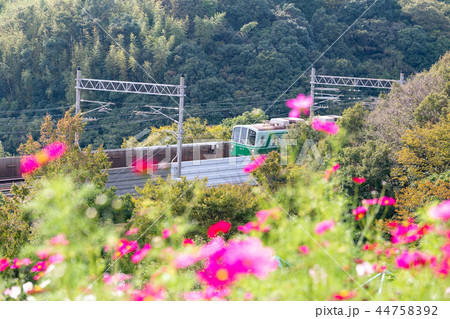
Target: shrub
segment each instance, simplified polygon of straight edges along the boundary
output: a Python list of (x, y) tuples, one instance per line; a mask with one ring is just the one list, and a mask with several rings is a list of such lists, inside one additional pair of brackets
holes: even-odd
[[(225, 220), (233, 224), (230, 234), (235, 234), (237, 225), (248, 222), (259, 206), (258, 199), (252, 191), (252, 187), (246, 184), (238, 185), (223, 185), (211, 187), (206, 187), (206, 180), (188, 181), (183, 177), (180, 181), (159, 179), (155, 182), (148, 182), (142, 189), (138, 189), (139, 196), (134, 200), (136, 207), (135, 212), (130, 222), (130, 227), (138, 227), (145, 230), (161, 216), (182, 216), (188, 219), (190, 224), (195, 225), (194, 230), (189, 232), (189, 236), (204, 236), (209, 226), (221, 220)], [(147, 235), (147, 239), (152, 235), (159, 234), (162, 229), (156, 227), (151, 229)]]

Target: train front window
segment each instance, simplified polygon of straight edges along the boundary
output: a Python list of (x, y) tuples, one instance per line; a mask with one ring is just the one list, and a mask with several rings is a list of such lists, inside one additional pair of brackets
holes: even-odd
[(256, 132), (250, 129), (248, 132), (248, 144), (252, 146), (255, 146), (256, 136)]
[(233, 134), (232, 139), (234, 142), (239, 142), (240, 134), (241, 127), (235, 127), (233, 130)]
[(238, 141), (242, 144), (246, 144), (247, 139), (247, 135), (248, 129), (244, 127), (245, 128), (242, 128), (240, 137), (240, 141)]

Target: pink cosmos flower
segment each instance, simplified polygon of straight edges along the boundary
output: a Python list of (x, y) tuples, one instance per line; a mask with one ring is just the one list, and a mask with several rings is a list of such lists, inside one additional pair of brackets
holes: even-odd
[(175, 266), (177, 269), (184, 268), (188, 267), (198, 262), (199, 260), (198, 256), (190, 254), (181, 254), (176, 257), (174, 262)]
[(13, 262), (13, 263), (10, 268), (13, 269), (18, 269), (23, 266), (26, 266), (31, 264), (31, 260), (29, 258), (25, 258), (20, 260), (17, 258), (15, 258)]
[(136, 234), (138, 231), (139, 230), (138, 227), (134, 227), (136, 228), (132, 228), (128, 230), (125, 234), (127, 236)]
[(450, 271), (450, 258), (443, 258), (439, 263), (435, 262), (431, 262), (431, 266), (438, 277), (441, 277), (449, 275)]
[(394, 244), (404, 244), (412, 242), (417, 240), (423, 237), (429, 230), (431, 226), (425, 225), (419, 228), (419, 225), (411, 222), (411, 221), (405, 224), (396, 224), (391, 231), (391, 242)]
[(204, 291), (194, 291), (183, 294), (184, 299), (188, 301), (210, 300), (221, 301), (225, 300), (225, 297), (229, 295), (231, 292), (231, 290), (227, 288), (219, 289), (217, 289), (213, 287), (208, 286)]
[(319, 235), (321, 235), (327, 231), (331, 229), (335, 226), (335, 221), (333, 220), (326, 220), (317, 224), (315, 228), (315, 233)]
[(378, 203), (382, 206), (391, 206), (396, 204), (396, 200), (393, 198), (387, 197), (383, 197), (381, 198), (380, 198)]
[(258, 211), (256, 214), (257, 219), (259, 223), (260, 224), (264, 224), (268, 219), (269, 218), (278, 219), (280, 211), (281, 211), (280, 208), (273, 208), (275, 209), (264, 210)]
[(152, 286), (150, 283), (146, 285), (144, 289), (134, 291), (133, 296), (133, 300), (136, 301), (158, 301), (165, 300), (167, 296), (167, 294), (166, 290), (162, 287), (157, 287), (159, 288)]
[(21, 158), (21, 170), (22, 174), (27, 174), (31, 173), (36, 170), (41, 166), (39, 163), (38, 158), (34, 155), (28, 155), (30, 156), (25, 156)]
[(240, 276), (252, 274), (259, 278), (265, 278), (271, 272), (277, 269), (278, 266), (276, 260), (273, 259), (274, 254), (272, 249), (263, 247), (261, 241), (257, 238), (248, 238), (242, 241), (236, 240), (232, 240), (224, 247), (212, 255), (205, 263), (205, 268), (197, 273), (199, 280), (208, 285), (220, 289), (232, 285)]
[(116, 248), (117, 251), (114, 256), (114, 259), (118, 259), (117, 258), (126, 254), (134, 251), (138, 249), (138, 245), (137, 241), (129, 241), (125, 239), (121, 239), (118, 244)]
[(310, 96), (306, 96), (302, 94), (299, 94), (296, 99), (291, 99), (286, 102), (286, 104), (291, 110), (288, 117), (292, 117), (299, 118), (303, 111), (305, 115), (308, 115), (310, 111), (310, 107), (312, 106), (313, 102), (313, 98)]
[(357, 265), (355, 269), (359, 277), (364, 277), (362, 276), (370, 275), (374, 273), (374, 269), (372, 265), (370, 263), (366, 262), (362, 262)]
[(136, 160), (132, 163), (132, 168), (134, 173), (140, 175), (152, 174), (156, 171), (158, 167), (158, 163), (156, 161), (152, 160), (146, 160), (141, 158)]
[(322, 121), (318, 119), (314, 119), (312, 123), (312, 128), (317, 131), (321, 131), (326, 133), (330, 135), (334, 135), (338, 133), (339, 131), (339, 127), (333, 122), (322, 122)]
[(194, 241), (192, 239), (186, 238), (183, 240), (183, 246), (194, 245), (195, 245)]
[(396, 264), (398, 268), (401, 268), (408, 269), (411, 267), (416, 267), (425, 265), (426, 263), (430, 261), (430, 258), (424, 253), (419, 251), (409, 252), (408, 250), (404, 250), (396, 259)]
[(344, 290), (340, 292), (333, 295), (333, 299), (336, 300), (346, 300), (351, 299), (357, 295), (356, 291), (350, 291)]
[(65, 234), (58, 234), (58, 235), (54, 237), (50, 240), (50, 244), (55, 246), (57, 245), (61, 245), (65, 246), (69, 244), (69, 242), (66, 238)]
[(362, 204), (366, 206), (370, 206), (378, 204), (379, 200), (378, 198), (373, 198), (375, 199), (364, 199), (362, 200)]
[(146, 255), (147, 255), (151, 248), (151, 245), (148, 243), (144, 245), (142, 249), (136, 251), (132, 257), (131, 256), (131, 261), (134, 263), (138, 263), (144, 259)]
[(310, 251), (308, 247), (309, 246), (304, 245), (299, 247), (298, 248), (298, 249), (302, 254), (307, 255), (308, 255)]
[(231, 223), (224, 221), (219, 221), (218, 223), (211, 225), (209, 229), (208, 230), (207, 234), (209, 238), (213, 238), (216, 237), (219, 232), (221, 232), (224, 234), (225, 234), (229, 231), (231, 227)]
[(184, 293), (183, 296), (184, 300), (189, 301), (197, 301), (204, 300), (204, 293), (201, 291), (192, 291), (190, 292)]
[(225, 240), (221, 237), (215, 237), (207, 244), (201, 246), (197, 253), (193, 254), (182, 254), (178, 255), (175, 259), (175, 268), (185, 268), (190, 266), (204, 259), (206, 259), (220, 250), (225, 246)]
[(367, 211), (367, 207), (363, 206), (356, 207), (358, 208), (352, 210), (352, 214), (356, 217), (355, 218), (356, 221), (361, 219), (365, 216)]
[(58, 141), (51, 144), (50, 144), (43, 149), (42, 152), (47, 155), (49, 161), (51, 161), (60, 158), (64, 154), (67, 149), (66, 145), (63, 143)]
[(162, 231), (162, 235), (164, 239), (166, 239), (171, 236), (171, 230), (167, 228), (166, 228)]
[(0, 259), (0, 272), (2, 272), (8, 268), (9, 266), (10, 265), (8, 260), (3, 258), (4, 259)]
[(353, 179), (353, 183), (354, 182), (357, 184), (361, 184), (366, 182), (366, 178), (362, 177), (361, 178), (359, 177), (353, 177), (352, 181)]
[(110, 275), (109, 273), (105, 273), (103, 276), (103, 281), (106, 285), (111, 286), (115, 286), (115, 290), (118, 291), (125, 291), (130, 289), (131, 285), (126, 282), (132, 278), (132, 276), (127, 274), (119, 273), (113, 274), (115, 275)]
[(50, 251), (46, 249), (42, 249), (44, 250), (40, 250), (36, 252), (37, 257), (43, 260), (48, 258), (48, 257), (50, 253)]
[(258, 222), (251, 221), (253, 222), (249, 222), (244, 225), (239, 225), (237, 229), (240, 231), (245, 232), (243, 233), (247, 234), (254, 230), (257, 231), (261, 230), (260, 229), (259, 224)]
[(225, 240), (221, 237), (215, 237), (207, 244), (201, 247), (198, 256), (198, 260), (202, 260), (208, 258), (212, 255), (216, 253), (218, 251), (224, 248), (225, 244)]
[(336, 172), (340, 167), (340, 165), (341, 164), (337, 163), (330, 169), (327, 169), (324, 174), (324, 178), (327, 182), (329, 180), (330, 176)]
[(54, 254), (49, 257), (48, 262), (51, 264), (55, 264), (60, 263), (64, 260), (64, 256), (60, 254)]
[(31, 269), (32, 272), (45, 272), (43, 271), (47, 270), (48, 265), (47, 264), (45, 261), (40, 261), (36, 263)]
[(267, 157), (267, 155), (260, 155), (252, 162), (245, 166), (243, 170), (245, 174), (246, 173), (251, 173), (255, 171), (257, 169), (266, 161)]
[(437, 206), (434, 207), (429, 210), (429, 214), (432, 218), (436, 219), (440, 219), (446, 221), (450, 220), (450, 200), (446, 200)]

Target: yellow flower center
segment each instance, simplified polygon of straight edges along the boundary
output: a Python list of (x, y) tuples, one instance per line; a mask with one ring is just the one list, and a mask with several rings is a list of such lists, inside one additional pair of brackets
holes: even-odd
[(48, 155), (47, 154), (43, 152), (39, 152), (36, 156), (38, 163), (42, 165), (43, 164), (47, 163), (49, 159)]
[(226, 269), (222, 268), (217, 271), (216, 276), (218, 280), (223, 281), (227, 280), (229, 277), (228, 271)]

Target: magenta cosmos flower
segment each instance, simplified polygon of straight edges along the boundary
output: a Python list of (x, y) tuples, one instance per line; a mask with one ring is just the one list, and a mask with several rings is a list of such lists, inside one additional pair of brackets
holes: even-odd
[(357, 295), (356, 291), (352, 291), (344, 290), (340, 292), (333, 295), (333, 299), (336, 300), (346, 300), (351, 299)]
[(308, 255), (310, 251), (309, 250), (308, 246), (304, 245), (303, 246), (299, 246), (298, 248), (299, 252), (300, 252), (305, 255)]
[(131, 258), (131, 261), (134, 263), (138, 263), (143, 260), (151, 249), (151, 245), (148, 243), (142, 247), (142, 249), (137, 250)]
[(34, 155), (28, 155), (30, 156), (25, 156), (21, 158), (20, 163), (21, 161), (21, 170), (22, 174), (27, 174), (31, 173), (36, 170), (41, 166), (39, 162), (37, 157)]
[(306, 96), (302, 94), (299, 94), (296, 99), (291, 99), (286, 102), (286, 104), (291, 110), (289, 114), (289, 117), (293, 117), (297, 118), (301, 116), (302, 112), (306, 115), (308, 115), (310, 111), (310, 108), (313, 104), (313, 98), (310, 96)]
[(317, 131), (321, 131), (326, 133), (330, 135), (334, 135), (338, 133), (339, 131), (339, 127), (333, 122), (322, 122), (322, 121), (318, 119), (314, 119), (311, 126), (312, 126), (313, 129)]
[(170, 229), (166, 228), (162, 231), (162, 235), (164, 239), (166, 239), (171, 236), (172, 233)]
[(430, 209), (429, 214), (432, 218), (436, 219), (440, 219), (446, 221), (450, 220), (450, 200), (447, 200), (436, 206)]
[(360, 206), (353, 210), (352, 211), (352, 212), (355, 217), (355, 219), (356, 221), (361, 219), (366, 215), (367, 209), (365, 206)]
[(129, 241), (125, 239), (121, 239), (118, 244), (116, 248), (117, 251), (114, 256), (115, 259), (126, 254), (134, 251), (138, 249), (138, 245), (137, 241)]
[(242, 241), (236, 240), (232, 240), (220, 250), (213, 254), (205, 263), (205, 268), (197, 273), (199, 280), (209, 286), (219, 289), (232, 285), (240, 276), (252, 274), (259, 278), (265, 278), (271, 272), (277, 269), (278, 265), (274, 258), (274, 253), (272, 249), (263, 246), (261, 241), (257, 238), (248, 238)]
[(10, 265), (8, 260), (3, 258), (4, 259), (0, 259), (0, 272), (2, 272), (8, 268), (9, 266)]
[(133, 235), (139, 232), (137, 231), (139, 230), (138, 227), (134, 227), (136, 228), (132, 228), (128, 230), (125, 234), (127, 236)]
[(333, 220), (326, 220), (317, 224), (315, 228), (315, 233), (319, 235), (321, 235), (327, 231), (335, 227), (335, 221)]
[(385, 197), (380, 198), (378, 202), (381, 206), (391, 206), (396, 204), (396, 200), (394, 198), (388, 197), (385, 196)]
[(231, 227), (231, 223), (224, 221), (219, 221), (218, 223), (211, 225), (209, 229), (208, 230), (207, 234), (209, 238), (213, 238), (216, 237), (219, 232), (221, 232), (224, 234), (225, 234), (229, 231)]
[(430, 225), (425, 225), (421, 227), (417, 224), (410, 221), (405, 224), (399, 224), (395, 223), (391, 231), (391, 242), (394, 244), (405, 244), (416, 241), (424, 236), (430, 229)]
[(162, 287), (158, 287), (152, 286), (150, 283), (146, 285), (144, 289), (134, 291), (133, 296), (133, 300), (136, 301), (158, 301), (165, 300), (167, 296), (167, 294), (166, 290)]
[(31, 260), (28, 258), (21, 259), (15, 258), (13, 262), (13, 263), (10, 268), (13, 269), (18, 269), (22, 267), (22, 266), (26, 266), (31, 264)]
[(44, 261), (40, 261), (36, 263), (31, 269), (32, 272), (42, 272), (46, 270), (47, 270), (48, 264)]
[(61, 142), (57, 141), (55, 142), (50, 144), (45, 147), (42, 151), (47, 157), (49, 161), (52, 161), (59, 158), (63, 156), (67, 149), (66, 145)]
[(412, 267), (416, 267), (425, 265), (426, 263), (430, 261), (430, 259), (425, 253), (418, 251), (410, 252), (406, 250), (405, 249), (396, 259), (396, 264), (398, 268), (401, 268), (408, 269)]
[(252, 162), (245, 166), (243, 170), (245, 174), (246, 173), (251, 173), (255, 171), (257, 169), (266, 161), (267, 157), (267, 155), (260, 155)]
[(193, 240), (189, 238), (185, 238), (183, 241), (183, 246), (194, 245), (195, 245), (194, 241)]
[(366, 178), (362, 177), (353, 177), (352, 181), (353, 179), (353, 183), (354, 182), (357, 184), (361, 184), (366, 182)]

